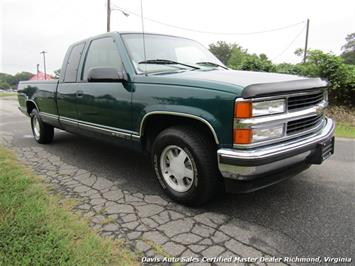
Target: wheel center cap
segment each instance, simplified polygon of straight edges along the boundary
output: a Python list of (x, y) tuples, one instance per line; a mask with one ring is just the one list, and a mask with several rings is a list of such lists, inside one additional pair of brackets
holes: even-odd
[(179, 176), (182, 176), (183, 174), (183, 165), (181, 165), (181, 164), (178, 160), (174, 159), (172, 160), (171, 160), (170, 164), (170, 168), (173, 173)]

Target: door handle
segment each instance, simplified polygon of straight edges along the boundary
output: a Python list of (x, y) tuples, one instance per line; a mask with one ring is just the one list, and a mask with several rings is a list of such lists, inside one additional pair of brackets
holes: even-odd
[(83, 93), (84, 94), (82, 90), (78, 90), (76, 93), (76, 97), (83, 97)]

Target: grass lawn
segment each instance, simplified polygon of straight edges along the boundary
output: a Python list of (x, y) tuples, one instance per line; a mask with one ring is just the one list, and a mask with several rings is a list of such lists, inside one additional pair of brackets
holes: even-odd
[(353, 108), (346, 107), (342, 106), (330, 106), (326, 111), (327, 116), (331, 117), (332, 118), (336, 121), (336, 129), (335, 134), (337, 137), (354, 138), (355, 138), (355, 109)]
[(351, 125), (345, 123), (337, 122), (336, 127), (335, 135), (338, 137), (351, 138), (355, 138), (355, 127)]
[(4, 97), (17, 96), (17, 93), (15, 92), (0, 92), (0, 97)]
[(70, 211), (70, 207), (64, 207), (71, 204), (65, 204), (61, 208), (58, 203), (60, 198), (55, 196), (49, 196), (41, 180), (18, 162), (13, 154), (0, 146), (0, 265), (138, 265), (136, 256), (125, 249), (120, 242), (101, 237), (90, 228), (85, 220)]

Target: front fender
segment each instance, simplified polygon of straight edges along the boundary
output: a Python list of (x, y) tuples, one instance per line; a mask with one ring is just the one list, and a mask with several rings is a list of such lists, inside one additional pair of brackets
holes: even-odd
[(216, 143), (221, 147), (232, 147), (233, 121), (233, 112), (236, 95), (231, 93), (214, 90), (210, 90), (206, 88), (201, 88), (161, 84), (145, 84), (139, 83), (135, 85), (135, 90), (132, 97), (133, 124), (133, 128), (140, 136), (143, 132), (145, 122), (148, 117), (154, 114), (165, 114), (183, 116), (199, 120), (207, 125), (215, 136)]

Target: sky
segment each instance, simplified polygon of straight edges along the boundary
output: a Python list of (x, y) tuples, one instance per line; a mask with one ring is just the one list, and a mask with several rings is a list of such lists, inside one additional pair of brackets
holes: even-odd
[[(256, 0), (142, 0), (145, 21), (144, 26), (146, 32), (163, 33), (187, 37), (198, 41), (207, 47), (211, 43), (221, 40), (231, 43), (237, 43), (252, 53), (264, 53), (275, 63), (287, 62), (296, 63), (302, 60), (293, 53), (298, 48), (303, 48), (305, 41), (305, 21), (310, 18), (309, 43), (309, 48), (340, 54), (346, 35), (355, 32), (355, 0), (270, 0), (266, 1)], [(106, 0), (0, 0), (0, 72), (13, 74), (23, 71), (36, 72), (36, 65), (40, 63), (40, 70), (43, 71), (43, 59), (40, 52), (46, 50), (47, 73), (51, 73), (55, 70), (60, 68), (67, 48), (70, 44), (79, 40), (106, 32)], [(115, 9), (111, 16), (111, 31), (142, 31), (140, 18), (132, 14), (127, 17)], [(111, 6), (120, 8), (136, 14), (140, 14), (140, 0), (111, 0)], [(284, 27), (290, 25), (296, 25), (279, 31), (255, 34), (243, 34), (270, 30)], [(194, 30), (188, 31), (153, 22), (147, 19), (152, 19), (167, 24)], [(244, 33), (231, 35), (226, 33)]]

